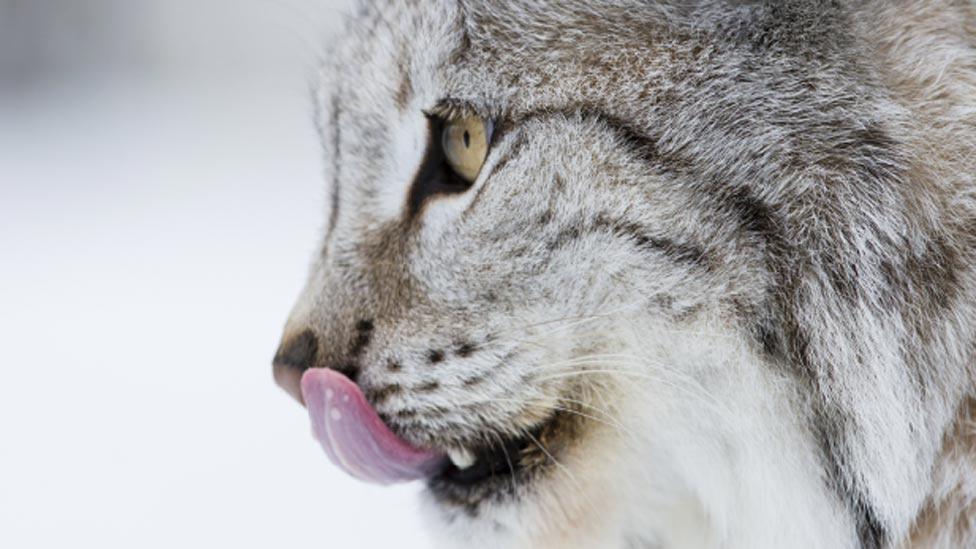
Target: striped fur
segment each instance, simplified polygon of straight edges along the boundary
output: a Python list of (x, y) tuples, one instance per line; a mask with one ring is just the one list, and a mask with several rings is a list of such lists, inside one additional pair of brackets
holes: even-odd
[[(976, 434), (973, 425), (976, 271), (976, 4), (968, 0), (830, 1), (674, 1), (394, 0), (362, 3), (328, 58), (316, 96), (330, 192), (324, 243), (286, 329), (286, 339), (310, 330), (319, 342), (314, 365), (337, 368), (354, 376), (391, 426), (414, 443), (448, 448), (492, 444), (536, 425), (560, 409), (573, 417), (539, 441), (542, 454), (518, 458), (546, 464), (502, 487), (468, 493), (429, 490), (425, 498), (429, 519), (447, 547), (976, 547)], [(407, 206), (429, 139), (424, 113), (475, 112), (496, 121), (496, 136), (485, 167), (471, 190)]]

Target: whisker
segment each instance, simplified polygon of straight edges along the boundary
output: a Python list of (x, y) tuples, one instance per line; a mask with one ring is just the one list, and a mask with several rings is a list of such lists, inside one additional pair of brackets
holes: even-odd
[[(613, 428), (630, 438), (635, 444), (641, 439), (635, 433), (619, 422), (619, 421), (612, 413), (600, 409), (579, 401), (570, 401), (586, 407), (591, 408), (607, 417), (607, 419), (602, 418), (563, 406), (538, 402), (526, 402), (522, 400), (502, 398), (488, 398), (475, 400), (467, 404), (480, 404), (500, 402), (513, 402), (528, 408), (540, 408), (560, 412), (572, 414)], [(632, 448), (636, 450), (636, 446)]]
[(591, 508), (596, 508), (588, 493), (573, 473), (564, 465), (555, 458), (543, 444), (527, 431), (524, 432), (526, 437), (532, 441), (561, 471), (567, 475), (578, 491), (587, 501)]
[(599, 369), (576, 370), (543, 376), (534, 380), (541, 382), (552, 380), (600, 374), (609, 375), (627, 376), (652, 381), (682, 392), (691, 397), (702, 397), (724, 413), (732, 413), (716, 397), (696, 383), (688, 382), (685, 386), (676, 384), (674, 380), (660, 375), (656, 376), (640, 372), (635, 372), (627, 370), (616, 370), (603, 368)]
[(564, 323), (564, 324), (548, 332), (544, 332), (532, 335), (541, 337), (585, 323), (603, 319), (610, 319), (617, 315), (630, 310), (636, 310), (640, 306), (636, 304), (630, 304), (613, 309), (607, 311), (554, 318), (521, 325), (499, 332), (498, 335), (505, 335), (515, 332), (524, 332), (534, 328), (553, 324)]
[(495, 432), (494, 436), (501, 448), (504, 455), (509, 468), (512, 484), (513, 494), (517, 492), (518, 487), (516, 478), (515, 473), (515, 469), (503, 440), (502, 440), (501, 436), (496, 433)]

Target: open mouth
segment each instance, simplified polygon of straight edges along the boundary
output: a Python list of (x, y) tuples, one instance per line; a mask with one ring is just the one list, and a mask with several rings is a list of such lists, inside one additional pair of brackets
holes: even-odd
[(379, 484), (388, 484), (425, 479), (434, 494), (451, 501), (468, 500), (472, 493), (515, 485), (529, 473), (538, 469), (553, 458), (542, 442), (560, 423), (561, 414), (556, 414), (549, 420), (525, 432), (523, 436), (502, 440), (498, 444), (481, 448), (460, 450), (439, 450), (416, 448), (394, 433), (382, 420), (366, 399), (358, 385), (339, 372), (327, 369), (309, 369), (303, 376), (301, 384), (302, 393), (311, 418), (313, 434), (335, 465), (358, 479)]

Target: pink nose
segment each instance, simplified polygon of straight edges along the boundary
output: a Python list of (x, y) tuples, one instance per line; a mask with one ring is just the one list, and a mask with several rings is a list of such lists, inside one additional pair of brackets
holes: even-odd
[(314, 365), (318, 352), (318, 342), (314, 333), (310, 330), (305, 330), (297, 335), (284, 339), (278, 349), (273, 360), (273, 370), (275, 382), (299, 402), (304, 405), (301, 390), (301, 379), (303, 372)]

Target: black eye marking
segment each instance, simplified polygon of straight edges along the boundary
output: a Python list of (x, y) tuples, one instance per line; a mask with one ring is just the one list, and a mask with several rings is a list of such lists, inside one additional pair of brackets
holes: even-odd
[[(423, 161), (411, 186), (408, 196), (408, 214), (410, 218), (415, 217), (428, 198), (441, 194), (456, 194), (461, 193), (469, 189), (472, 185), (455, 173), (448, 164), (442, 145), (442, 136), (444, 129), (444, 120), (436, 115), (428, 115), (428, 142)], [(470, 136), (466, 134), (465, 139), (466, 144), (470, 141)]]

